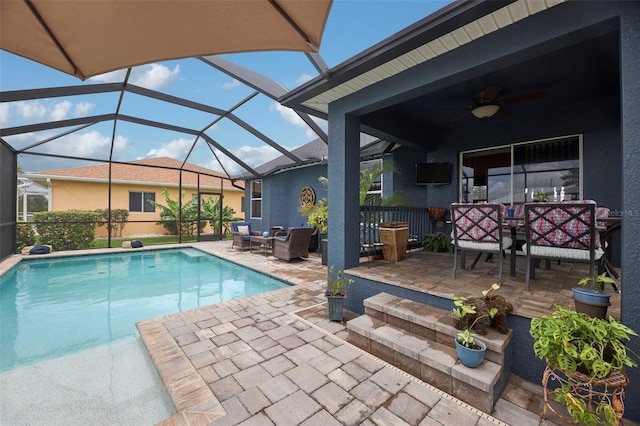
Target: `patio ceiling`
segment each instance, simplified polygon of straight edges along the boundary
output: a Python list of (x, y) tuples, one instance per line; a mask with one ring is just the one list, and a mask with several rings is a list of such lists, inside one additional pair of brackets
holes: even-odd
[[(542, 1), (516, 0), (510, 2), (454, 3), (417, 23), (398, 36), (386, 40), (332, 70), (331, 80), (316, 78), (279, 99), (281, 103), (319, 117), (327, 117), (329, 103), (338, 101), (356, 92), (364, 92), (384, 79), (401, 84), (401, 72), (426, 82), (422, 87), (377, 102), (359, 110), (361, 129), (372, 135), (407, 146), (428, 151), (436, 148), (441, 135), (445, 135), (461, 127), (475, 127), (483, 131), (490, 131), (491, 127), (530, 119), (540, 112), (554, 110), (561, 111), (568, 106), (620, 95), (619, 34), (616, 22), (605, 22), (510, 55), (500, 56), (502, 36), (500, 31), (522, 20), (542, 16), (546, 9), (562, 5), (563, 1)], [(471, 113), (475, 94), (489, 87), (500, 87), (496, 103), (500, 104), (500, 113), (485, 119), (477, 118)], [(479, 51), (491, 52), (488, 58), (479, 58), (474, 66), (460, 69), (455, 58), (474, 55), (477, 46)]]

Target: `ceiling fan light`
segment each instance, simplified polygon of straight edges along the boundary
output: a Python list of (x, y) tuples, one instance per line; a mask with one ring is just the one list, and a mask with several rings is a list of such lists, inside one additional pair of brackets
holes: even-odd
[(472, 109), (472, 113), (475, 117), (480, 118), (487, 118), (491, 117), (496, 114), (500, 107), (499, 105), (491, 104), (484, 105), (478, 106)]

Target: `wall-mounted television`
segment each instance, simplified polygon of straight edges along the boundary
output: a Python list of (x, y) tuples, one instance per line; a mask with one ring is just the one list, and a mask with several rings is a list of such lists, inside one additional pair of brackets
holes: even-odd
[(451, 163), (416, 163), (416, 185), (447, 185), (451, 183)]

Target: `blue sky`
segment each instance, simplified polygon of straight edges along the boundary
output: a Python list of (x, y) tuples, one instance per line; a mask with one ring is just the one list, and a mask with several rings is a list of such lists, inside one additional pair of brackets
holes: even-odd
[[(118, 121), (114, 132), (113, 121), (94, 125), (36, 147), (32, 151), (78, 156), (96, 159), (108, 159), (112, 135), (115, 141), (113, 153), (114, 160), (124, 161), (163, 156), (184, 160), (190, 151), (188, 162), (221, 171), (221, 166), (203, 141), (194, 144), (195, 136)], [(321, 44), (320, 54), (329, 67), (335, 66), (441, 8), (450, 2), (429, 0), (334, 0)], [(133, 69), (130, 83), (223, 109), (236, 105), (254, 91), (197, 59), (187, 59), (144, 65)], [(120, 93), (89, 95), (0, 104), (0, 126), (8, 127), (115, 112)], [(236, 115), (285, 148), (291, 149), (313, 140), (316, 136), (293, 112), (261, 94), (234, 111)], [(123, 81), (124, 70), (98, 76), (83, 82), (76, 78), (0, 50), (0, 90), (5, 91)], [(318, 74), (303, 53), (282, 52), (228, 54), (222, 57), (271, 78), (287, 89), (293, 89)], [(127, 92), (120, 113), (200, 130), (210, 125), (218, 116), (168, 105)], [(252, 166), (257, 166), (279, 155), (277, 151), (229, 120), (223, 119), (205, 133)], [(24, 171), (40, 171), (88, 164), (39, 156), (19, 155), (19, 164)], [(72, 129), (61, 129), (5, 138), (13, 146), (20, 149)], [(223, 154), (216, 153), (224, 168), (232, 175), (242, 173), (242, 169)], [(320, 126), (326, 129), (326, 123), (319, 121)]]

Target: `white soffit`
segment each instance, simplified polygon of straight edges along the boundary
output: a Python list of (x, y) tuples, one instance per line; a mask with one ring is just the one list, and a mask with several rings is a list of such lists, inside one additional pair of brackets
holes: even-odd
[(304, 106), (328, 114), (328, 104), (401, 72), (421, 63), (448, 52), (483, 36), (564, 2), (569, 0), (519, 0), (478, 19), (394, 59), (312, 98), (302, 103)]

